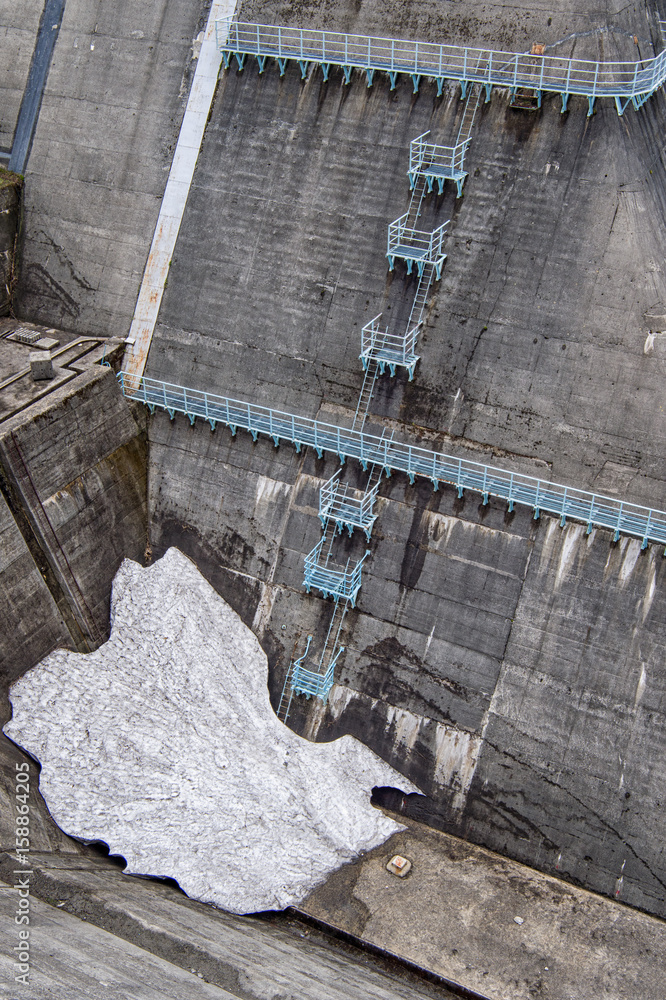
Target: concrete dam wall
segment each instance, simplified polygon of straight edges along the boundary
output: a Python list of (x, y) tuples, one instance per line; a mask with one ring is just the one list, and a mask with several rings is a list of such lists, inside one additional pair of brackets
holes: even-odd
[[(475, 496), (394, 475), (383, 483), (359, 600), (343, 626), (345, 651), (328, 704), (295, 698), (289, 724), (314, 740), (352, 732), (422, 788), (425, 797), (377, 796), (408, 815), (665, 917), (663, 834), (665, 562), (655, 546), (543, 517)], [(571, 98), (566, 115), (553, 95), (535, 113), (512, 109), (506, 91), (494, 90), (474, 126), (464, 198), (431, 195), (424, 206), (424, 229), (450, 218), (445, 271), (431, 299), (414, 379), (384, 375), (371, 402), (369, 425), (404, 440), (663, 508), (666, 342), (644, 317), (666, 298), (663, 264), (666, 176), (661, 136), (666, 106), (663, 93), (619, 119), (612, 102), (600, 102), (589, 119), (586, 100)], [(417, 284), (400, 263), (387, 272), (386, 226), (408, 206), (408, 142), (429, 128), (437, 142), (453, 141), (461, 116), (460, 88), (399, 80), (395, 91), (380, 73), (370, 89), (359, 72), (346, 87), (341, 72), (302, 71), (251, 62), (222, 73), (192, 184), (146, 369), (148, 376), (350, 425), (363, 376), (359, 359), (361, 326), (379, 312), (392, 328), (404, 326)], [(200, 13), (164, 4), (140, 15), (115, 3), (95, 41), (88, 11), (74, 0), (67, 4), (26, 178), (26, 225), (18, 307), (22, 315), (80, 332), (127, 333), (183, 108)], [(303, 557), (319, 539), (318, 489), (338, 463), (291, 447), (157, 413), (148, 420), (148, 509), (153, 555), (174, 544), (190, 555), (255, 632), (269, 655), (271, 698), (277, 706), (289, 662), (302, 653), (309, 633), (321, 647), (331, 604), (303, 590)], [(639, 4), (592, 19), (563, 8), (546, 23), (542, 13), (519, 8), (514, 26), (501, 6), (452, 5), (448, 22), (434, 2), (384, 8), (374, 4), (242, 7), (241, 18), (434, 40), (446, 39), (514, 48), (566, 38), (579, 55), (631, 58), (626, 49), (655, 41), (653, 13)], [(125, 63), (132, 66), (120, 100), (103, 87)], [(340, 537), (340, 552), (358, 557), (366, 542)], [(110, 156), (101, 139), (112, 125), (122, 155)], [(76, 74), (64, 56), (79, 38)], [(360, 469), (348, 462), (343, 475), (360, 485)], [(151, 64), (150, 44), (169, 54)]]
[(142, 411), (133, 414), (130, 406), (118, 394), (111, 368), (85, 368), (69, 383), (14, 416), (0, 422), (0, 533), (3, 555), (0, 578), (3, 612), (0, 652), (0, 675), (3, 680), (3, 718), (9, 717), (5, 686), (57, 647), (65, 646), (85, 653), (107, 639), (109, 630), (109, 603), (112, 578), (124, 556), (143, 559), (146, 543), (146, 442)]

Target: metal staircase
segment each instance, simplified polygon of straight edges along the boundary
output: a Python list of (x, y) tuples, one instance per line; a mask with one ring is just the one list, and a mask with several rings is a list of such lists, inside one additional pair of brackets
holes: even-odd
[(367, 416), (369, 407), (379, 373), (379, 365), (376, 360), (370, 360), (366, 366), (362, 385), (357, 404), (352, 426), (352, 430), (362, 432)]
[(456, 141), (456, 147), (470, 140), (473, 127), (478, 108), (481, 102), (481, 96), (484, 89), (482, 85), (478, 84), (474, 84), (470, 89), (466, 99), (465, 106)]
[(420, 328), (423, 322), (425, 310), (429, 299), (430, 290), (435, 274), (435, 267), (431, 264), (426, 264), (423, 271), (420, 275), (415, 296), (410, 313), (407, 326), (408, 330), (413, 329)]

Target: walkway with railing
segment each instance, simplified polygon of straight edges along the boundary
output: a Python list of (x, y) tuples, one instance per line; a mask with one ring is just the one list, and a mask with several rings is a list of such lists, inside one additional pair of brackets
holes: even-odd
[(583, 522), (590, 529), (597, 527), (611, 530), (616, 541), (621, 534), (639, 538), (644, 547), (651, 542), (666, 545), (666, 512), (465, 459), (289, 413), (148, 378), (121, 374), (117, 378), (126, 397), (145, 403), (153, 413), (157, 407), (173, 416), (177, 413), (185, 414), (193, 425), (197, 417), (208, 421), (213, 430), (217, 424), (225, 424), (235, 434), (239, 428), (248, 431), (256, 442), (259, 434), (269, 436), (276, 446), (282, 441), (289, 441), (299, 451), (304, 446), (312, 447), (320, 458), (324, 452), (337, 454), (342, 462), (349, 458), (357, 459), (365, 469), (371, 464), (378, 464), (390, 475), (393, 471), (405, 473), (413, 484), (417, 476), (431, 480), (435, 489), (441, 484), (452, 485), (461, 498), (466, 489), (479, 493), (485, 505), (491, 496), (506, 501), (511, 511), (516, 503), (530, 507), (537, 519), (543, 513), (558, 517), (562, 525), (569, 519)]
[(586, 96), (590, 115), (597, 97), (614, 99), (618, 114), (622, 115), (630, 102), (637, 109), (666, 81), (666, 49), (655, 57), (629, 62), (584, 60), (560, 56), (538, 55), (390, 38), (380, 38), (321, 30), (220, 20), (220, 49), (227, 65), (234, 56), (240, 69), (248, 55), (256, 57), (262, 73), (268, 58), (277, 60), (282, 75), (289, 61), (297, 61), (305, 78), (311, 64), (320, 65), (325, 81), (332, 66), (340, 67), (348, 84), (354, 68), (365, 72), (368, 86), (372, 85), (375, 72), (387, 72), (393, 90), (399, 74), (410, 76), (416, 93), (423, 77), (435, 79), (439, 95), (447, 79), (460, 82), (464, 90), (471, 82), (485, 85), (488, 96), (492, 87), (527, 88), (539, 93), (560, 93), (564, 110), (571, 95)]

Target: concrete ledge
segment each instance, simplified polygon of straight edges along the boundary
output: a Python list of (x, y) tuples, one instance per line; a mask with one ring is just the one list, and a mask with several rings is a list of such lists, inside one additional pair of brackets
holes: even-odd
[[(30, 895), (111, 933), (187, 971), (246, 1000), (266, 1000), (270, 998), (297, 998), (304, 1000), (424, 1000), (437, 997), (445, 1000), (453, 995), (397, 966), (391, 967), (340, 943), (328, 941), (316, 930), (276, 913), (273, 919), (237, 917), (189, 899), (168, 885), (123, 875), (116, 866), (93, 857), (34, 853), (30, 854)], [(11, 854), (0, 854), (0, 879), (13, 886), (17, 864)]]
[[(666, 923), (543, 874), (451, 836), (399, 816), (409, 827), (354, 864), (343, 867), (307, 899), (300, 909), (309, 916), (473, 992), (497, 1000), (530, 1000), (537, 995), (553, 1000), (662, 1000), (666, 993)], [(395, 853), (410, 859), (413, 866), (405, 880), (389, 875), (385, 865)]]

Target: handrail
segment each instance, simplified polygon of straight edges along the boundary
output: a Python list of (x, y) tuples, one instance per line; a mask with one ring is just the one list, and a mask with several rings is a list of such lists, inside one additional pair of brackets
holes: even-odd
[(414, 259), (421, 259), (431, 263), (439, 262), (442, 258), (442, 245), (450, 219), (431, 232), (419, 230), (407, 226), (408, 211), (389, 224), (388, 237), (388, 255), (404, 257), (411, 256), (410, 250), (414, 252)]
[(430, 135), (428, 131), (410, 141), (410, 159), (408, 175), (426, 174), (434, 169), (447, 171), (447, 175), (453, 178), (456, 174), (464, 172), (464, 159), (467, 149), (471, 142), (470, 137), (452, 146), (447, 146), (426, 141), (426, 137)]
[(221, 19), (215, 25), (225, 24), (220, 30), (218, 47), (222, 53), (276, 58), (281, 60), (296, 59), (305, 66), (312, 61), (324, 66), (338, 65), (350, 72), (353, 67), (370, 73), (379, 70), (392, 74), (403, 73), (418, 78), (422, 76), (479, 83), (489, 86), (524, 87), (569, 95), (574, 94), (593, 99), (604, 96), (625, 99), (647, 98), (666, 81), (666, 49), (654, 57), (632, 61), (598, 61), (416, 41), (348, 34), (323, 30), (259, 24)]
[(117, 377), (125, 396), (143, 403), (154, 411), (158, 407), (173, 416), (177, 411), (186, 415), (193, 424), (197, 416), (209, 421), (212, 429), (219, 423), (229, 426), (234, 434), (239, 427), (249, 431), (255, 440), (260, 433), (271, 437), (276, 445), (282, 440), (289, 440), (299, 450), (303, 445), (312, 447), (321, 456), (324, 451), (337, 454), (343, 461), (349, 456), (365, 464), (377, 464), (389, 471), (405, 472), (412, 482), (418, 476), (430, 479), (436, 490), (441, 482), (454, 486), (461, 497), (465, 489), (481, 493), (484, 504), (492, 496), (505, 500), (511, 511), (516, 503), (533, 508), (536, 519), (541, 512), (560, 517), (562, 525), (568, 517), (588, 525), (588, 531), (595, 527), (610, 529), (616, 541), (620, 534), (640, 538), (644, 547), (651, 542), (666, 545), (666, 512), (514, 472), (313, 419), (120, 371)]

